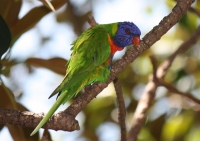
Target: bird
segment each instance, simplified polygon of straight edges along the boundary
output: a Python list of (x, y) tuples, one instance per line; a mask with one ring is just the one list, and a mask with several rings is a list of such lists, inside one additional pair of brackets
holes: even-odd
[(98, 24), (90, 28), (85, 31), (71, 44), (72, 46), (71, 51), (72, 49), (71, 57), (67, 63), (67, 67), (66, 74), (63, 79), (59, 86), (53, 91), (49, 98), (57, 94), (58, 94), (57, 99), (53, 105), (31, 134), (31, 136), (35, 134), (51, 117), (61, 104), (63, 104), (73, 97), (75, 97), (78, 93), (80, 91), (86, 86), (91, 84), (95, 82), (106, 82), (109, 76), (113, 57), (116, 52), (122, 50), (126, 47), (132, 45), (138, 46), (140, 43), (140, 39), (141, 31), (133, 22), (129, 22), (125, 21), (126, 22), (120, 22), (105, 24)]

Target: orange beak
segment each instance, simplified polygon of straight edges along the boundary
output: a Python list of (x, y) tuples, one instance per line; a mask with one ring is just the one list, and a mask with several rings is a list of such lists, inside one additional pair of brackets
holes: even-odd
[(140, 43), (140, 36), (135, 36), (132, 41), (132, 44), (136, 45), (137, 47)]

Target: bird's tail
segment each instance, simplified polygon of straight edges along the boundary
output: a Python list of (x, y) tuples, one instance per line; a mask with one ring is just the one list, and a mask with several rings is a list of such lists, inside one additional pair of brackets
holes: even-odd
[(51, 108), (48, 112), (40, 122), (34, 130), (30, 135), (31, 136), (38, 132), (38, 131), (49, 119), (54, 113), (63, 102), (63, 101), (67, 99), (67, 100), (71, 99), (73, 95), (68, 94), (68, 93), (67, 91), (63, 91), (62, 93), (55, 102)]
[(63, 86), (63, 82), (65, 82), (68, 76), (69, 75), (65, 75), (65, 76), (60, 84), (52, 93), (49, 97), (48, 99), (49, 99), (58, 93), (59, 93), (60, 96), (60, 91), (61, 93), (63, 89), (62, 84)]
[(31, 134), (31, 136), (35, 134), (49, 119), (58, 108), (61, 104), (63, 104), (73, 97), (74, 96), (86, 85), (91, 83), (92, 81), (89, 79), (90, 75), (88, 72), (86, 72), (76, 75), (74, 75), (72, 79), (68, 80), (67, 83), (64, 83), (64, 80), (68, 77), (65, 77), (63, 81), (54, 91), (51, 95), (50, 97), (59, 92), (61, 92), (60, 96), (58, 97), (56, 101), (48, 112), (40, 122)]

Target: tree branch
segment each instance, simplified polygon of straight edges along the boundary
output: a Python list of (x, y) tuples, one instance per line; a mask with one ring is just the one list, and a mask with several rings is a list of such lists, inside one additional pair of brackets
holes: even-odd
[(92, 13), (89, 13), (88, 16), (87, 20), (91, 27), (95, 26), (96, 24), (97, 26), (97, 23), (92, 15)]
[[(25, 111), (14, 110), (8, 109), (4, 109), (0, 108), (0, 124), (12, 124), (22, 126), (35, 128), (40, 121), (44, 116), (43, 114), (36, 114), (31, 112)], [(70, 131), (79, 130), (79, 125), (77, 120), (75, 120), (73, 116), (69, 115), (66, 114), (62, 112), (62, 113), (55, 114), (45, 125), (44, 127), (50, 129), (59, 130)]]
[(118, 120), (121, 130), (121, 141), (125, 141), (127, 140), (126, 137), (126, 125), (125, 123), (126, 111), (123, 97), (122, 88), (118, 79), (116, 78), (114, 81), (114, 85), (117, 97), (118, 113)]

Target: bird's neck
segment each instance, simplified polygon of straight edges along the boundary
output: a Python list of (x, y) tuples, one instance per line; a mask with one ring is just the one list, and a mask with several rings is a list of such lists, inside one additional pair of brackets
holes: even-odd
[(115, 44), (114, 43), (109, 34), (108, 35), (108, 39), (111, 50), (111, 55), (114, 56), (115, 52), (120, 51), (124, 49), (123, 47), (120, 47)]

